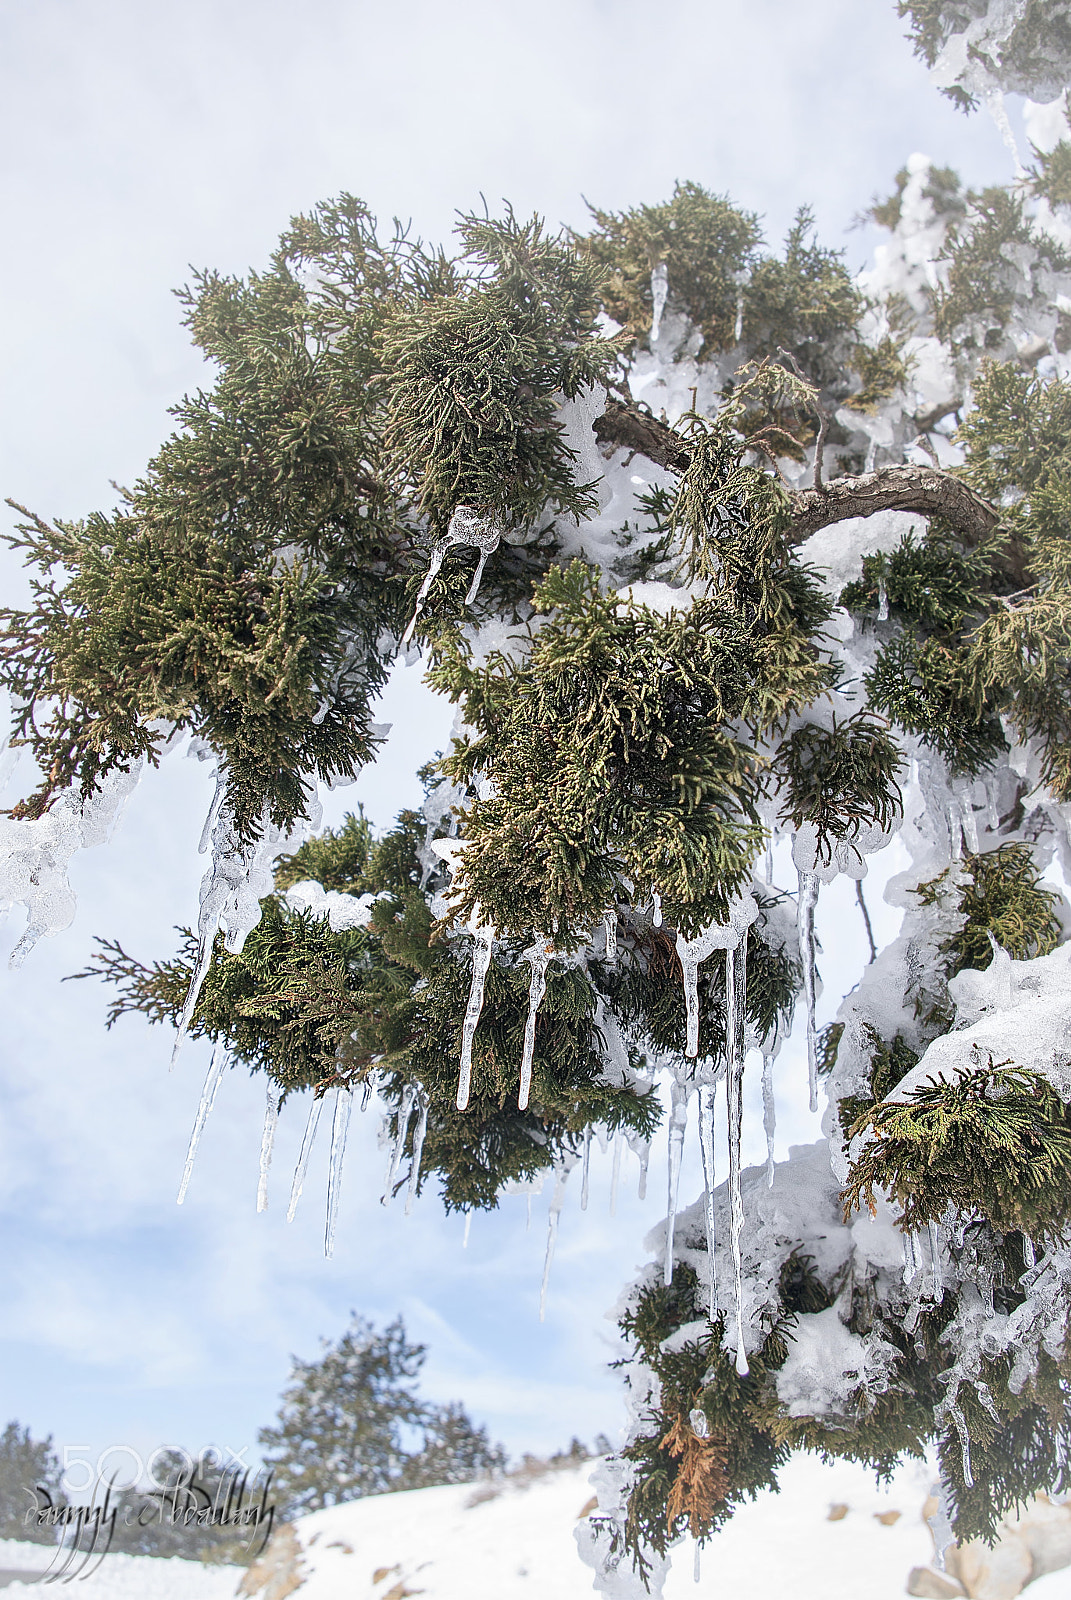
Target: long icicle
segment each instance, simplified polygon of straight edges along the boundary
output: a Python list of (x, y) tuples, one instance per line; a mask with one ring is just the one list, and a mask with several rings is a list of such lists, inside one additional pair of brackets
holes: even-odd
[(546, 992), (546, 975), (551, 953), (546, 941), (538, 941), (524, 953), (524, 959), (530, 961), (532, 969), (529, 988), (528, 1009), (523, 1045), (518, 1098), (518, 1110), (527, 1109), (529, 1101), (537, 1019), (539, 1009)]
[(410, 643), (430, 589), (441, 567), (450, 544), (449, 540), (438, 540), (432, 551), (428, 568), (416, 598), (414, 611), (401, 641), (403, 647)]
[(764, 1129), (767, 1147), (767, 1187), (773, 1187), (775, 1162), (774, 1158), (776, 1127), (776, 1106), (772, 1078), (773, 1056), (764, 1052), (762, 1072), (762, 1088)]
[(737, 1336), (736, 1371), (742, 1377), (749, 1372), (744, 1340), (742, 1254), (743, 1208), (741, 1186), (742, 1090), (745, 1058), (746, 934), (738, 948), (726, 950), (726, 1068), (731, 1245), (735, 1284)]
[(651, 1142), (647, 1139), (636, 1154), (639, 1164), (639, 1171), (637, 1193), (637, 1198), (641, 1201), (646, 1199), (648, 1169), (650, 1156)]
[(944, 1294), (943, 1273), (941, 1259), (941, 1243), (940, 1230), (938, 1224), (931, 1221), (928, 1225), (928, 1239), (931, 1257), (932, 1298), (937, 1305), (943, 1302)]
[(463, 1027), (456, 1106), (460, 1111), (467, 1108), (471, 1086), (471, 1068), (473, 1039), (482, 1011), (486, 976), (489, 968), (495, 929), (480, 923), (475, 931), (476, 945), (473, 957), (472, 979)]
[(819, 880), (815, 874), (800, 869), (797, 908), (797, 923), (800, 954), (803, 967), (803, 980), (806, 1008), (807, 1048), (809, 1095), (809, 1107), (812, 1114), (818, 1110), (817, 1049), (815, 1022), (816, 994), (815, 940), (814, 917), (819, 888)]
[(682, 1084), (675, 1077), (671, 1091), (671, 1109), (668, 1124), (668, 1206), (664, 1268), (664, 1282), (667, 1287), (671, 1285), (674, 1265), (674, 1239), (679, 1190), (681, 1162), (688, 1111), (689, 1085)]
[(699, 1128), (704, 1180), (704, 1210), (710, 1279), (709, 1318), (714, 1323), (718, 1308), (717, 1296), (716, 1225), (714, 1200), (716, 1179), (715, 1164), (715, 1115), (716, 1085), (704, 1084), (699, 1088)]
[(618, 1186), (619, 1182), (621, 1158), (623, 1140), (620, 1131), (614, 1134), (613, 1145), (613, 1155), (610, 1198), (610, 1217), (616, 1217)]
[(413, 1140), (409, 1179), (405, 1207), (405, 1214), (410, 1216), (418, 1188), (421, 1163), (428, 1121), (429, 1103), (425, 1095), (420, 1094), (418, 1098), (418, 1119)]
[(265, 1116), (260, 1154), (257, 1205), (258, 1213), (266, 1210), (268, 1206), (268, 1186), (270, 1167), (279, 1113), (279, 1097), (273, 1085), (269, 1079), (266, 1092)]
[(559, 1224), (560, 1215), (564, 1202), (565, 1190), (569, 1175), (576, 1158), (574, 1157), (564, 1158), (557, 1164), (557, 1177), (549, 1208), (548, 1219), (548, 1233), (543, 1275), (541, 1287), (539, 1317), (540, 1323), (545, 1320), (546, 1303), (550, 1274)]
[(325, 1257), (331, 1258), (333, 1253), (338, 1211), (342, 1169), (344, 1160), (349, 1122), (352, 1109), (352, 1090), (341, 1088), (336, 1091), (332, 1128), (332, 1136), (329, 1167), (325, 1235)]
[(293, 1180), (287, 1213), (287, 1221), (292, 1223), (303, 1190), (314, 1140), (325, 1097), (314, 1095), (303, 1136)]
[(582, 1211), (587, 1212), (589, 1196), (590, 1160), (592, 1136), (592, 1128), (590, 1124), (585, 1129), (583, 1152), (581, 1197), (580, 1206)]
[(393, 1196), (394, 1182), (406, 1139), (416, 1094), (416, 1086), (410, 1082), (404, 1088), (398, 1110), (396, 1132), (380, 1204), (388, 1206)]
[(225, 1041), (221, 1038), (216, 1041), (200, 1099), (190, 1140), (177, 1198), (177, 1204), (183, 1205), (200, 1141), (227, 1063), (227, 1053)]

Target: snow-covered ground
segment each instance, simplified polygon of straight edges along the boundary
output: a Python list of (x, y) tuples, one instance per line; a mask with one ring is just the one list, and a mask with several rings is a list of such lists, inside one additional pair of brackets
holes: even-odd
[[(590, 1463), (498, 1484), (450, 1486), (357, 1501), (303, 1518), (270, 1575), (264, 1568), (204, 1567), (182, 1560), (109, 1555), (95, 1575), (77, 1583), (80, 1600), (231, 1600), (244, 1577), (244, 1593), (263, 1600), (294, 1594), (301, 1600), (400, 1600), (419, 1594), (426, 1600), (583, 1600), (592, 1594), (592, 1573), (579, 1562), (572, 1532), (591, 1501)], [(665, 1589), (666, 1600), (708, 1595), (744, 1600), (901, 1600), (910, 1568), (929, 1562), (932, 1544), (920, 1513), (931, 1475), (922, 1467), (904, 1467), (887, 1487), (876, 1489), (872, 1474), (859, 1467), (798, 1457), (785, 1469), (780, 1495), (766, 1494), (744, 1508), (705, 1550), (696, 1584), (690, 1543), (679, 1547)], [(46, 1551), (40, 1546), (0, 1540), (0, 1570), (40, 1572)], [(1071, 1568), (1043, 1578), (1029, 1587), (1030, 1600), (1071, 1600)], [(15, 1580), (4, 1590), (4, 1600), (28, 1593), (28, 1585)]]

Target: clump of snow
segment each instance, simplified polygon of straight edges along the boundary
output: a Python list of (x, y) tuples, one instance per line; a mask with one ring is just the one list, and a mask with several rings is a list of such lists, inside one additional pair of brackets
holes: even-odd
[(368, 893), (358, 896), (338, 891), (325, 891), (323, 886), (313, 880), (302, 880), (289, 887), (284, 895), (287, 903), (297, 910), (306, 912), (320, 919), (326, 918), (332, 932), (339, 933), (369, 926), (373, 906), (383, 895)]
[(0, 917), (19, 903), (27, 909), (27, 927), (10, 955), (10, 965), (17, 968), (41, 937), (58, 933), (69, 927), (76, 913), (76, 899), (67, 875), (71, 860), (79, 849), (106, 843), (141, 775), (143, 763), (139, 758), (128, 770), (114, 770), (102, 780), (100, 790), (82, 801), (73, 788), (63, 792), (49, 811), (36, 820), (19, 820), (0, 815)]

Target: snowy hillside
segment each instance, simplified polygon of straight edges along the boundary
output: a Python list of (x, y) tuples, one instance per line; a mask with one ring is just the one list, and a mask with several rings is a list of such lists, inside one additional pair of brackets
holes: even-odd
[[(307, 1516), (277, 1537), (267, 1557), (247, 1573), (233, 1567), (203, 1567), (187, 1561), (113, 1555), (77, 1589), (80, 1600), (254, 1600), (402, 1600), (417, 1593), (430, 1600), (586, 1600), (593, 1594), (591, 1571), (579, 1561), (573, 1532), (592, 1502), (590, 1463), (535, 1475), (517, 1474), (499, 1484), (449, 1486), (364, 1499)], [(758, 1600), (902, 1600), (911, 1568), (929, 1563), (933, 1546), (920, 1514), (931, 1476), (923, 1466), (903, 1468), (886, 1489), (876, 1489), (871, 1473), (847, 1463), (825, 1465), (810, 1457), (796, 1457), (784, 1472), (781, 1495), (766, 1494), (743, 1508), (703, 1553), (699, 1584), (694, 1583), (692, 1545), (679, 1547), (665, 1587), (666, 1600), (708, 1595)], [(27, 1581), (9, 1581), (4, 1600), (26, 1594), (47, 1553), (40, 1545), (0, 1541), (0, 1586), (14, 1570), (26, 1570)], [(1071, 1600), (1070, 1567), (1040, 1579), (1029, 1587), (1030, 1600)]]

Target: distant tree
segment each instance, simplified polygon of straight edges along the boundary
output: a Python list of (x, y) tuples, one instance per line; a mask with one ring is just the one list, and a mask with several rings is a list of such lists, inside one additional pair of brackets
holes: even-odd
[(291, 1516), (376, 1493), (469, 1481), (506, 1466), (503, 1447), (490, 1444), (486, 1428), (476, 1427), (458, 1402), (439, 1407), (421, 1401), (412, 1382), (423, 1366), (427, 1347), (409, 1342), (400, 1315), (381, 1332), (355, 1312), (349, 1328), (334, 1345), (325, 1341), (322, 1359), (306, 1363), (294, 1358), (290, 1383), (283, 1395), (277, 1426), (263, 1429), (258, 1436), (274, 1474), (273, 1491), (282, 1512)]
[(59, 1492), (60, 1464), (52, 1448), (52, 1439), (36, 1440), (31, 1437), (29, 1428), (22, 1428), (14, 1419), (8, 1423), (0, 1437), (0, 1537), (52, 1544), (55, 1540), (52, 1531), (27, 1521), (27, 1513), (33, 1511), (38, 1503), (34, 1493), (38, 1486), (46, 1488), (55, 1500)]

